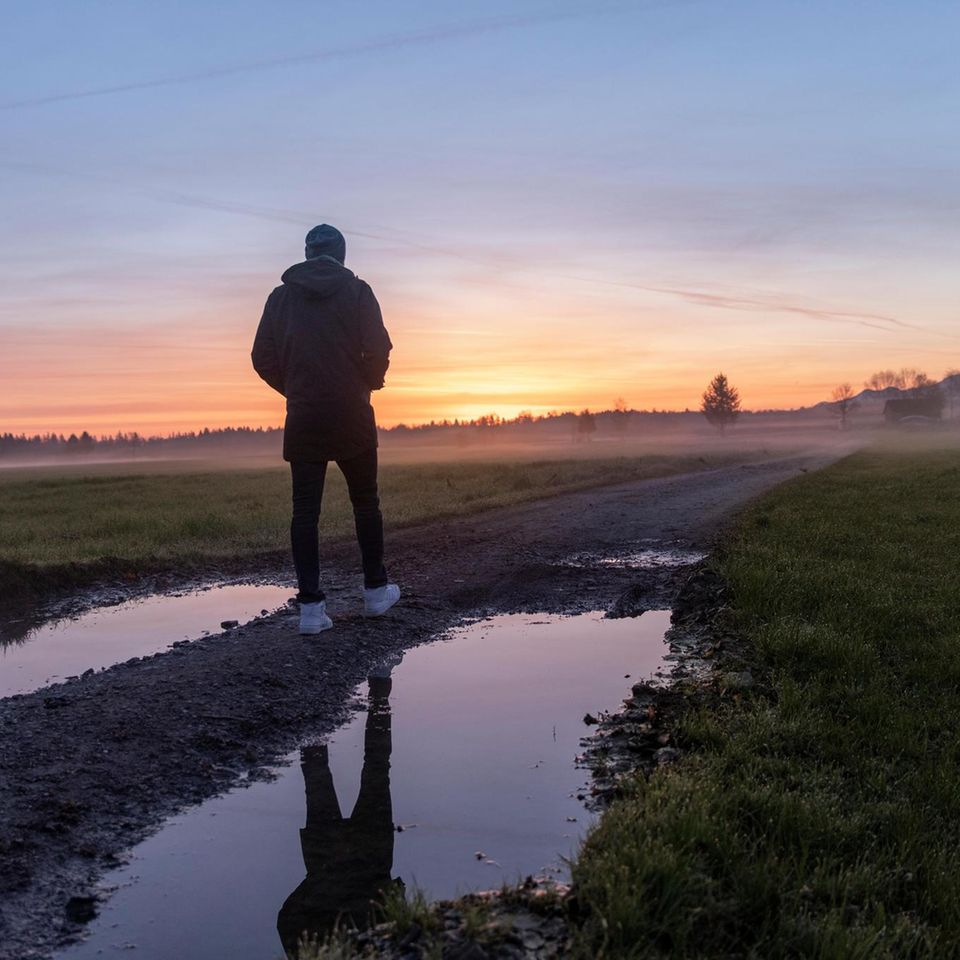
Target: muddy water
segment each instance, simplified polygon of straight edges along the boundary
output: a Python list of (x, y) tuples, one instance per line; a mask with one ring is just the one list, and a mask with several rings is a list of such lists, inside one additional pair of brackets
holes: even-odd
[(582, 553), (571, 556), (564, 564), (568, 566), (583, 567), (607, 566), (628, 569), (641, 569), (648, 570), (687, 566), (703, 560), (706, 556), (704, 552), (692, 549), (678, 541), (642, 540), (643, 545), (635, 551), (610, 555), (591, 553)]
[(234, 620), (242, 623), (284, 604), (292, 594), (290, 588), (270, 585), (229, 585), (180, 595), (160, 595), (92, 611), (79, 617), (45, 623), (33, 628), (22, 621), (7, 623), (0, 630), (0, 697), (31, 691), (92, 669), (97, 670), (128, 659), (157, 653), (179, 640), (196, 638), (207, 632), (220, 631), (221, 621)]
[(654, 612), (637, 619), (605, 620), (597, 613), (577, 617), (501, 616), (453, 632), (447, 640), (417, 648), (357, 689), (362, 709), (324, 744), (309, 745), (290, 757), (273, 782), (258, 782), (201, 805), (176, 818), (133, 851), (130, 863), (107, 878), (105, 886), (118, 888), (89, 927), (89, 940), (60, 954), (66, 960), (132, 954), (144, 960), (276, 959), (305, 930), (320, 932), (343, 912), (363, 921), (370, 898), (391, 884), (418, 887), (434, 898), (496, 886), (532, 873), (564, 874), (563, 857), (572, 854), (591, 818), (579, 799), (587, 775), (575, 765), (581, 738), (590, 732), (583, 715), (617, 707), (635, 680), (654, 674), (663, 666), (669, 613)]

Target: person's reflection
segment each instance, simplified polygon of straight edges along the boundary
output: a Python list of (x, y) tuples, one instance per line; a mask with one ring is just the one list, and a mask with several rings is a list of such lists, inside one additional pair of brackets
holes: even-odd
[(394, 829), (390, 789), (391, 719), (389, 700), (392, 684), (390, 672), (393, 662), (371, 671), (360, 791), (351, 816), (342, 816), (331, 773), (326, 745), (309, 746), (302, 750), (302, 769), (305, 783), (307, 810), (305, 827), (299, 832), (307, 876), (285, 901), (278, 915), (278, 933), (289, 957), (296, 957), (300, 938), (322, 938), (338, 922), (362, 928), (370, 924), (372, 906), (394, 882), (392, 878)]

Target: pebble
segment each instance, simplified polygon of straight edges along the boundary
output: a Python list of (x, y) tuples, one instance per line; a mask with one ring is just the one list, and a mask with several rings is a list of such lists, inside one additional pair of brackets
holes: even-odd
[(662, 747), (655, 751), (654, 756), (655, 762), (659, 765), (663, 765), (675, 762), (680, 758), (680, 751), (672, 747)]

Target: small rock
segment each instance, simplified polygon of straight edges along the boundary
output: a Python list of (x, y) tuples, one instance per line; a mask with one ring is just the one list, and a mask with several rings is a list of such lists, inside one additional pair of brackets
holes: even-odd
[(672, 747), (662, 747), (654, 752), (654, 760), (659, 765), (664, 765), (675, 762), (680, 758), (680, 751)]
[(235, 628), (239, 626), (239, 620), (225, 620), (220, 623), (220, 628), (226, 630)]
[(533, 930), (528, 930), (522, 936), (522, 942), (525, 949), (529, 951), (535, 951), (539, 949), (544, 945), (545, 939), (539, 931)]
[(398, 947), (403, 950), (415, 944), (421, 937), (423, 932), (421, 927), (418, 923), (413, 923), (407, 932), (398, 943)]
[(738, 691), (746, 690), (752, 688), (755, 682), (752, 674), (748, 671), (743, 671), (739, 672), (730, 672), (723, 674), (721, 682), (724, 688), (731, 690)]
[(67, 902), (65, 908), (65, 912), (67, 919), (75, 923), (87, 923), (94, 919), (97, 915), (96, 898), (92, 896), (73, 896)]
[(474, 942), (470, 942), (461, 945), (457, 945), (446, 954), (449, 960), (489, 960), (489, 955), (484, 949)]

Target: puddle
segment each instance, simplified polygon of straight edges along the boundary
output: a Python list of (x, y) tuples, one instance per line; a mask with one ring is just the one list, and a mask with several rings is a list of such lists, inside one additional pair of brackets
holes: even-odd
[(625, 554), (609, 555), (582, 553), (574, 555), (565, 560), (563, 565), (580, 568), (589, 567), (612, 567), (626, 569), (662, 569), (690, 565), (706, 559), (707, 553), (679, 546), (656, 546)]
[(18, 623), (12, 623), (0, 637), (0, 697), (28, 692), (82, 673), (89, 669), (100, 669), (131, 658), (154, 654), (180, 640), (197, 638), (204, 632), (220, 632), (220, 622), (227, 620), (249, 621), (265, 610), (271, 611), (284, 604), (292, 594), (290, 588), (271, 585), (230, 585), (179, 595), (159, 595), (89, 612), (78, 617), (48, 622), (33, 629), (17, 631)]
[(585, 714), (617, 709), (635, 681), (663, 667), (669, 612), (650, 612), (637, 619), (607, 620), (600, 613), (568, 618), (523, 615), (499, 616), (450, 633), (449, 639), (410, 650), (389, 677), (372, 678), (357, 690), (365, 708), (326, 742), (293, 753), (274, 781), (238, 788), (176, 817), (132, 852), (130, 863), (106, 877), (106, 888), (118, 888), (88, 928), (89, 938), (58, 955), (69, 960), (135, 953), (142, 960), (210, 960), (211, 956), (247, 960), (281, 957), (284, 945), (292, 952), (301, 930), (321, 933), (342, 913), (364, 923), (370, 899), (390, 884), (418, 888), (434, 899), (497, 886), (533, 873), (565, 877), (563, 857), (573, 854), (592, 816), (576, 798), (589, 774), (574, 765), (581, 739), (593, 730), (582, 722)]

